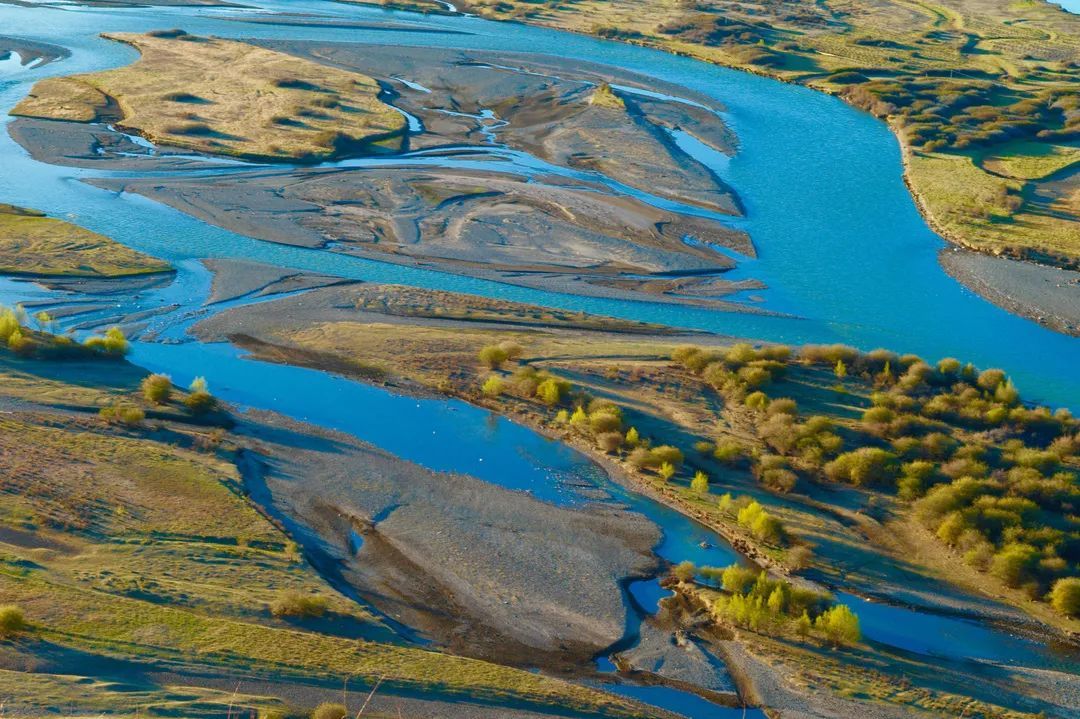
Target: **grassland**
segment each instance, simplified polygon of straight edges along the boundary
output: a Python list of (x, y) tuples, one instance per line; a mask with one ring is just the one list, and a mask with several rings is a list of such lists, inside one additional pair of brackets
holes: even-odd
[(252, 159), (313, 161), (340, 155), (400, 150), (405, 130), (405, 118), (379, 100), (380, 86), (369, 76), (335, 69), (241, 42), (197, 37), (178, 30), (144, 34), (115, 34), (107, 37), (133, 45), (142, 55), (133, 65), (99, 73), (43, 80), (12, 110), (13, 115), (80, 122), (111, 121), (160, 145)]
[[(1076, 167), (1077, 157), (1069, 148), (1080, 132), (1080, 90), (1076, 72), (1080, 59), (1080, 18), (1046, 2), (1001, 0), (826, 0), (822, 2), (728, 1), (570, 0), (540, 3), (523, 0), (472, 0), (460, 9), (491, 19), (520, 21), (656, 47), (831, 92), (887, 121), (902, 142), (908, 161), (907, 179), (926, 216), (948, 240), (979, 250), (1073, 268), (1080, 266), (1080, 212), (1075, 199), (1076, 182), (1052, 183), (1047, 177)], [(977, 161), (965, 178), (974, 177), (975, 193), (956, 198), (958, 183), (949, 173), (971, 158)], [(987, 184), (996, 188), (988, 200), (980, 195)]]
[[(244, 495), (235, 461), (244, 441), (213, 421), (194, 421), (181, 403), (183, 392), (161, 405), (149, 404), (137, 390), (143, 372), (125, 363), (31, 361), (0, 350), (0, 457), (0, 596), (24, 611), (29, 628), (0, 645), (0, 689), (6, 712), (116, 712), (155, 716), (221, 716), (229, 711), (286, 716), (305, 711), (310, 696), (341, 697), (343, 680), (359, 692), (381, 680), (380, 694), (413, 693), (426, 701), (455, 700), (583, 712), (588, 715), (636, 715), (632, 706), (598, 692), (522, 671), (389, 642), (392, 634), (379, 618), (336, 591), (304, 559), (293, 541)], [(274, 601), (289, 592), (323, 598), (325, 614), (308, 619), (280, 618), (269, 610)], [(105, 422), (95, 411), (117, 404), (143, 408), (150, 419), (123, 424)], [(272, 681), (277, 690), (244, 693), (237, 684)]]
[(150, 274), (170, 271), (169, 265), (130, 249), (106, 237), (65, 221), (48, 217), (38, 211), (0, 204), (0, 273), (7, 275), (24, 275), (42, 277), (90, 277), (107, 278)]
[[(937, 368), (884, 352), (859, 357), (850, 350), (809, 348), (797, 356), (777, 347), (766, 360), (747, 348), (703, 337), (693, 360), (678, 344), (686, 338), (594, 331), (575, 317), (547, 318), (546, 327), (536, 326), (532, 308), (508, 303), (497, 313), (489, 301), (427, 292), (364, 285), (317, 291), (299, 298), (228, 311), (198, 328), (205, 340), (229, 338), (267, 359), (328, 369), (367, 380), (457, 396), (530, 424), (588, 453), (635, 488), (712, 527), (743, 553), (778, 575), (795, 575), (825, 585), (908, 602), (913, 596), (936, 610), (991, 617), (1024, 631), (1045, 632), (1046, 628), (1001, 603), (1002, 598), (1043, 623), (1075, 634), (1080, 622), (1053, 609), (1045, 600), (1049, 587), (1060, 578), (1077, 576), (1075, 550), (1077, 528), (1066, 507), (1075, 495), (1077, 425), (1070, 415), (1022, 408), (1006, 382), (992, 373), (982, 382), (993, 390), (977, 389), (974, 371), (946, 361)], [(1005, 673), (990, 679), (977, 673), (939, 682), (943, 669), (932, 660), (905, 659), (863, 646), (841, 659), (825, 646), (773, 638), (753, 629), (734, 627), (744, 646), (811, 695), (825, 688), (837, 696), (947, 715), (1021, 716), (1007, 708), (1030, 690)], [(888, 454), (887, 472), (854, 483), (836, 469), (866, 449)], [(956, 517), (945, 523), (926, 508), (971, 480), (979, 483), (982, 500), (956, 504)], [(769, 531), (744, 521), (739, 510), (756, 500), (776, 522)], [(1016, 543), (1027, 545), (1019, 574), (1006, 566)], [(847, 364), (841, 373), (829, 353), (838, 351)], [(961, 520), (970, 524), (956, 532), (939, 528)]]

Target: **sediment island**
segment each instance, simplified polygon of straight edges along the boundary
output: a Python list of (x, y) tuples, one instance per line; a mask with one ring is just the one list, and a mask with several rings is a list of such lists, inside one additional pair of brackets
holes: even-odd
[[(597, 3), (390, 4), (395, 13), (350, 4), (261, 1), (253, 8), (176, 4), (165, 28), (152, 9), (0, 5), (0, 19), (55, 26), (9, 46), (43, 58), (0, 78), (0, 107), (8, 116), (0, 158), (0, 295), (0, 703), (11, 716), (371, 717), (734, 719), (740, 717), (1065, 719), (1080, 713), (1080, 422), (1064, 401), (989, 364), (844, 342), (885, 317), (822, 323), (812, 304), (791, 301), (766, 259), (777, 249), (755, 221), (761, 207), (743, 170), (728, 172), (741, 140), (721, 98), (617, 64), (558, 56), (536, 27), (508, 40), (506, 18), (654, 46), (826, 90), (887, 119), (903, 140), (906, 177), (927, 218), (951, 241), (1009, 258), (948, 253), (943, 265), (1013, 312), (1034, 314), (1024, 289), (1046, 277), (983, 261), (1065, 273), (1075, 268), (1075, 23), (1043, 5), (797, 5)], [(1034, 328), (1046, 377), (1080, 353), (1074, 338)], [(1045, 291), (1039, 309), (1069, 331), (1071, 294)]]

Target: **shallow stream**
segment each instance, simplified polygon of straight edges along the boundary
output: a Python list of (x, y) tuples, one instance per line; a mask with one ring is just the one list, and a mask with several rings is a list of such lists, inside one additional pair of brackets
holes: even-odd
[[(71, 48), (72, 57), (45, 67), (0, 74), (0, 111), (12, 107), (40, 77), (110, 68), (134, 61), (134, 50), (96, 37), (103, 30), (136, 31), (179, 26), (191, 32), (236, 37), (276, 37), (529, 51), (610, 64), (688, 87), (726, 104), (725, 118), (739, 134), (741, 148), (733, 159), (711, 152), (686, 136), (679, 142), (737, 190), (748, 212), (737, 224), (751, 233), (760, 257), (742, 261), (736, 275), (766, 281), (765, 307), (797, 317), (751, 315), (669, 305), (572, 296), (254, 240), (207, 224), (142, 197), (99, 190), (80, 181), (101, 173), (35, 162), (4, 132), (0, 132), (0, 201), (37, 208), (86, 226), (178, 265), (177, 282), (116, 308), (118, 314), (138, 308), (176, 306), (166, 317), (180, 326), (204, 303), (209, 283), (198, 258), (235, 258), (350, 278), (437, 288), (789, 343), (843, 341), (868, 349), (882, 345), (935, 358), (949, 355), (1008, 370), (1028, 397), (1080, 409), (1080, 342), (996, 308), (961, 287), (941, 270), (935, 256), (945, 246), (922, 222), (901, 180), (898, 145), (883, 125), (836, 100), (808, 90), (650, 50), (513, 24), (496, 25), (468, 16), (430, 18), (310, 0), (264, 0), (256, 4), (268, 9), (414, 24), (408, 32), (225, 22), (243, 12), (190, 8), (24, 8), (0, 5), (0, 25), (6, 32)], [(574, 484), (596, 486), (655, 521), (665, 532), (657, 553), (667, 560), (724, 566), (738, 557), (717, 535), (668, 508), (619, 487), (581, 455), (530, 430), (459, 401), (409, 398), (317, 371), (253, 361), (224, 344), (136, 342), (131, 361), (183, 383), (204, 374), (217, 395), (242, 407), (271, 409), (298, 419), (349, 433), (428, 468), (465, 473), (557, 503), (584, 502)], [(973, 622), (843, 597), (859, 612), (866, 638), (897, 650), (958, 660), (990, 660), (1039, 667), (1078, 666), (1043, 646)], [(2, 283), (0, 299), (10, 302), (43, 294), (23, 284)], [(639, 583), (630, 589), (640, 605), (652, 609), (661, 591), (652, 583)], [(532, 157), (507, 156), (506, 171), (528, 172)], [(649, 691), (655, 704), (679, 708), (678, 694)], [(469, 160), (440, 157), (438, 163), (464, 166)], [(469, 34), (439, 34), (438, 27), (451, 27)]]

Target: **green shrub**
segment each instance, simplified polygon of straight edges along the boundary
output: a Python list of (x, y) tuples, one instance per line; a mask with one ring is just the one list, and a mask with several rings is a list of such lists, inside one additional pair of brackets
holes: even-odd
[(140, 408), (132, 405), (120, 404), (115, 404), (104, 407), (99, 410), (99, 416), (106, 421), (113, 424), (122, 424), (133, 427), (141, 425), (145, 418), (145, 412)]
[(345, 706), (341, 703), (323, 702), (314, 709), (311, 714), (311, 719), (347, 719), (348, 712)]
[(25, 630), (27, 626), (24, 614), (21, 608), (13, 605), (4, 605), (0, 607), (0, 639), (8, 639), (16, 635)]
[(690, 487), (692, 491), (701, 494), (707, 494), (709, 491), (709, 480), (708, 476), (705, 472), (698, 470), (691, 481)]
[(1040, 554), (1036, 548), (1027, 544), (1014, 543), (1005, 546), (992, 558), (990, 572), (1009, 587), (1018, 587), (1032, 580), (1034, 570), (1038, 562)]
[(156, 404), (164, 404), (168, 402), (170, 398), (172, 390), (172, 383), (169, 376), (161, 374), (151, 374), (143, 379), (140, 386), (145, 399), (150, 402)]
[(481, 388), (482, 393), (490, 397), (499, 397), (506, 389), (506, 383), (502, 378), (497, 375), (493, 374), (487, 377)]
[(273, 601), (270, 607), (272, 615), (276, 617), (313, 618), (322, 616), (326, 613), (328, 606), (326, 598), (318, 595), (308, 594), (298, 591), (286, 591)]
[(88, 348), (109, 356), (121, 356), (126, 355), (130, 347), (122, 331), (117, 327), (112, 327), (108, 329), (103, 337), (94, 336), (85, 340), (84, 345)]
[(724, 590), (733, 593), (742, 594), (746, 592), (748, 588), (752, 586), (760, 573), (756, 570), (736, 564), (732, 564), (723, 570), (721, 582)]
[(692, 562), (684, 561), (673, 567), (672, 572), (673, 576), (678, 580), (684, 582), (688, 582), (693, 580), (697, 574), (697, 568)]
[(833, 481), (843, 481), (859, 486), (872, 484), (885, 485), (894, 482), (898, 474), (898, 459), (895, 454), (876, 447), (863, 447), (840, 455), (834, 460), (825, 465), (824, 470), (827, 477)]
[(1080, 617), (1080, 578), (1074, 577), (1067, 577), (1056, 580), (1049, 597), (1052, 607), (1061, 614), (1070, 617)]
[(735, 464), (745, 458), (745, 449), (739, 441), (729, 438), (722, 438), (716, 442), (713, 452), (714, 459), (729, 464)]
[(856, 644), (861, 638), (861, 630), (858, 617), (845, 605), (839, 604), (832, 607), (817, 617), (814, 623), (815, 629), (822, 632), (831, 642), (838, 644)]
[(499, 345), (490, 345), (482, 347), (478, 354), (478, 358), (482, 364), (491, 369), (498, 369), (507, 361), (508, 355), (507, 351)]

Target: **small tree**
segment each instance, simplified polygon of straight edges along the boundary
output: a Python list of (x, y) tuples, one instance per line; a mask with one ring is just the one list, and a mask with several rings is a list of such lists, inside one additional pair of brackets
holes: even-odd
[(834, 373), (838, 380), (843, 380), (848, 374), (846, 365), (842, 359), (838, 359), (834, 368)]
[(705, 494), (709, 492), (709, 479), (707, 475), (704, 471), (698, 470), (691, 481), (691, 490), (700, 494)]
[(856, 644), (861, 638), (861, 630), (858, 617), (845, 605), (839, 604), (832, 607), (819, 616), (815, 622), (815, 627), (820, 631), (832, 642), (836, 644)]
[(144, 398), (148, 401), (155, 404), (166, 404), (171, 396), (172, 386), (171, 378), (166, 375), (162, 374), (151, 374), (144, 378), (141, 383), (141, 388)]
[(640, 442), (640, 438), (638, 430), (634, 427), (630, 427), (627, 431), (625, 437), (625, 442), (628, 447), (636, 447)]
[(659, 475), (665, 482), (670, 480), (676, 472), (675, 466), (669, 462), (662, 462), (658, 470)]

